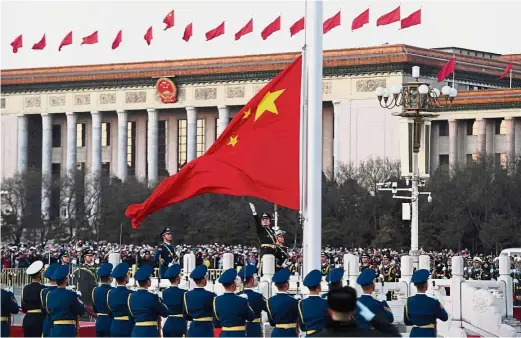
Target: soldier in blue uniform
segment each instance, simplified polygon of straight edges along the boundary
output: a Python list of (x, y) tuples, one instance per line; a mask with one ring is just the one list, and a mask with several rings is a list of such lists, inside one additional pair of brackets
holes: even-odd
[(184, 297), (186, 290), (179, 288), (181, 268), (179, 264), (175, 264), (169, 267), (165, 273), (165, 278), (169, 279), (171, 286), (163, 291), (162, 295), (163, 303), (168, 307), (169, 313), (168, 318), (163, 327), (163, 337), (182, 337), (186, 335), (187, 327), (187, 323), (183, 316), (183, 307)]
[(309, 289), (309, 297), (298, 302), (299, 317), (298, 320), (300, 330), (306, 333), (306, 336), (310, 336), (325, 327), (328, 317), (327, 302), (320, 297), (322, 274), (321, 270), (312, 270), (304, 279), (303, 284)]
[(255, 280), (254, 275), (256, 268), (252, 265), (248, 265), (239, 272), (239, 276), (242, 280), (244, 288), (244, 290), (238, 294), (241, 295), (247, 295), (249, 304), (253, 311), (254, 311), (255, 317), (253, 321), (248, 321), (246, 325), (247, 337), (262, 337), (262, 311), (267, 311), (266, 304), (266, 300), (263, 295), (257, 292), (252, 289), (255, 284)]
[(48, 294), (57, 287), (56, 282), (53, 278), (53, 275), (56, 268), (61, 265), (58, 263), (53, 263), (45, 270), (44, 275), (45, 278), (49, 279), (50, 282), (47, 288), (41, 290), (40, 296), (42, 307), (43, 313), (45, 317), (43, 324), (42, 335), (44, 337), (49, 337), (52, 325), (52, 321), (47, 306)]
[[(342, 288), (343, 274), (344, 276), (344, 270), (341, 266), (337, 268), (331, 269), (329, 273), (326, 277), (326, 282), (328, 283), (328, 287), (329, 291), (338, 289)], [(328, 296), (329, 295), (325, 294), (321, 297), (326, 300)]]
[(109, 263), (104, 263), (98, 268), (97, 273), (100, 280), (100, 285), (92, 290), (92, 296), (93, 310), (97, 313), (96, 326), (96, 337), (110, 337), (110, 330), (112, 319), (110, 311), (107, 304), (107, 294), (112, 288), (111, 283), (112, 281), (111, 274), (113, 266)]
[(23, 329), (25, 337), (41, 337), (44, 318), (41, 308), (42, 308), (41, 299), (40, 295), (45, 286), (41, 284), (41, 272), (44, 265), (43, 262), (38, 260), (32, 263), (25, 272), (31, 277), (31, 283), (25, 286), (22, 291), (21, 300), (21, 305), (22, 311), (26, 313), (23, 319)]
[[(379, 301), (373, 298), (372, 294), (375, 289), (374, 280), (377, 276), (375, 270), (369, 268), (363, 270), (357, 278), (357, 283), (361, 286), (363, 293), (358, 300), (368, 308), (372, 312), (376, 315), (386, 319), (387, 322), (391, 323), (395, 320), (393, 314), (389, 306), (386, 301)], [(361, 316), (359, 307), (355, 312), (355, 317), (358, 327), (363, 328), (371, 328), (370, 323)]]
[(184, 300), (183, 315), (186, 320), (192, 321), (188, 331), (188, 337), (213, 337), (213, 300), (216, 296), (215, 294), (204, 289), (207, 283), (207, 267), (204, 265), (199, 265), (191, 272), (190, 277), (194, 280), (196, 287), (192, 290), (185, 293)]
[(137, 291), (132, 294), (128, 295), (128, 300), (127, 302), (131, 316), (134, 318), (135, 322), (132, 332), (132, 337), (158, 337), (158, 327), (160, 323), (160, 317), (168, 317), (170, 311), (162, 302), (159, 296), (156, 294), (149, 292), (148, 289), (151, 285), (150, 277), (153, 272), (153, 268), (149, 265), (143, 265), (136, 273), (134, 278), (138, 281), (139, 287)]
[(9, 337), (10, 330), (9, 325), (9, 316), (12, 314), (17, 314), (19, 311), (19, 307), (12, 292), (1, 289), (1, 310), (0, 314), (1, 326), (1, 337)]
[(444, 321), (448, 321), (448, 314), (439, 301), (424, 294), (427, 290), (428, 286), (427, 282), (430, 274), (428, 270), (424, 269), (421, 269), (414, 272), (411, 281), (417, 287), (417, 294), (407, 299), (405, 304), (404, 313), (404, 321), (406, 325), (413, 325), (413, 329), (411, 330), (410, 337), (437, 337), (436, 327), (437, 319)]
[(69, 267), (66, 265), (61, 265), (55, 269), (52, 278), (56, 281), (57, 287), (48, 294), (47, 299), (47, 308), (49, 311), (50, 317), (52, 320), (52, 327), (50, 333), (50, 337), (76, 337), (76, 319), (85, 313), (85, 307), (77, 294), (73, 291), (67, 289), (68, 281)]
[(285, 268), (276, 272), (271, 280), (276, 286), (279, 292), (274, 296), (270, 297), (267, 301), (268, 318), (271, 326), (275, 327), (272, 333), (272, 337), (297, 337), (298, 302), (297, 300), (287, 293), (289, 286), (290, 271)]
[(128, 278), (127, 274), (129, 269), (129, 265), (123, 261), (115, 267), (112, 272), (112, 277), (116, 279), (117, 287), (112, 289), (107, 292), (107, 304), (112, 316), (112, 321), (110, 329), (110, 333), (112, 337), (128, 337), (131, 335), (134, 324), (129, 312), (128, 304), (127, 303), (129, 294), (133, 292), (127, 288)]
[(174, 263), (177, 259), (175, 248), (172, 244), (172, 234), (170, 229), (166, 228), (161, 232), (160, 236), (162, 237), (163, 241), (158, 247), (156, 251), (154, 256), (154, 260), (159, 263), (159, 272), (161, 278), (165, 278), (164, 274), (169, 266)]
[(219, 337), (246, 337), (246, 322), (255, 320), (255, 314), (248, 303), (248, 298), (245, 294), (244, 296), (235, 295), (237, 272), (234, 268), (230, 268), (222, 273), (219, 279), (225, 290), (224, 294), (214, 298), (213, 305), (215, 324), (216, 327), (221, 327), (222, 331)]

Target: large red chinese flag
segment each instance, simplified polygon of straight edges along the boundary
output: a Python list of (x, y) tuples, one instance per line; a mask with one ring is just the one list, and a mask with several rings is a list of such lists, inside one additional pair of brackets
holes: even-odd
[(46, 35), (44, 34), (40, 41), (34, 44), (32, 48), (34, 50), (43, 50), (46, 46)]
[(339, 12), (330, 18), (324, 21), (323, 26), (323, 34), (325, 34), (327, 33), (334, 28), (340, 25), (341, 23), (341, 13), (339, 10)]
[(290, 28), (290, 32), (291, 36), (293, 36), (299, 32), (305, 29), (305, 19), (303, 16), (302, 18), (295, 22)]
[(455, 71), (455, 58), (453, 57), (443, 66), (437, 74), (438, 83), (443, 81), (451, 74)]
[(421, 24), (421, 9), (419, 9), (407, 17), (401, 20), (401, 29), (404, 29), (413, 26)]
[(381, 16), (377, 21), (377, 26), (386, 25), (399, 21), (400, 21), (400, 6), (397, 7), (397, 8), (390, 12)]
[(19, 48), (23, 47), (23, 38), (21, 33), (20, 35), (15, 38), (11, 43), (13, 53), (17, 53)]
[(60, 44), (58, 50), (61, 51), (61, 50), (64, 46), (71, 45), (73, 41), (73, 37), (72, 32), (71, 30), (64, 38)]
[(510, 61), (503, 73), (500, 75), (498, 79), (501, 80), (511, 71), (513, 65), (513, 61)]
[(189, 41), (191, 37), (193, 32), (192, 23), (189, 23), (185, 28), (182, 39), (187, 42)]
[(98, 31), (96, 31), (89, 36), (83, 37), (81, 45), (88, 44), (97, 44), (98, 42)]
[(210, 193), (261, 198), (273, 203), (295, 210), (299, 210), (299, 143), (301, 70), (302, 62), (300, 57), (273, 79), (244, 106), (205, 154), (191, 161), (177, 173), (161, 182), (148, 199), (142, 203), (128, 206), (125, 215), (132, 219), (132, 226), (137, 229), (140, 223), (150, 214), (165, 207), (201, 194)]
[(165, 26), (164, 30), (166, 30), (174, 26), (174, 10), (173, 10), (167, 14), (163, 21), (163, 23), (167, 26)]
[(119, 47), (119, 46), (122, 41), (122, 30), (120, 30), (116, 36), (113, 42), (111, 47), (113, 50)]
[(144, 36), (145, 42), (146, 40), (147, 45), (150, 45), (153, 38), (153, 30), (151, 25), (147, 30), (145, 35)]
[(281, 18), (279, 15), (274, 21), (264, 28), (261, 34), (262, 39), (265, 40), (271, 35), (275, 32), (280, 30), (281, 28)]
[(243, 36), (253, 31), (253, 19), (250, 19), (246, 24), (246, 25), (241, 28), (236, 34), (235, 32), (235, 40), (238, 40)]
[(352, 31), (353, 31), (362, 27), (366, 24), (369, 23), (369, 8), (363, 12), (352, 21)]

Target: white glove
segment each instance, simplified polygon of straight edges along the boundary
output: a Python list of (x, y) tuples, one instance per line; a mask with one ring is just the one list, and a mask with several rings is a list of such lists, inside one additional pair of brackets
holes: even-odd
[(359, 301), (357, 301), (357, 306), (359, 309), (360, 310), (360, 314), (366, 321), (370, 322), (375, 316), (375, 314), (370, 310), (364, 304)]
[(243, 293), (238, 296), (242, 298), (243, 298), (247, 300), (248, 300), (248, 295), (244, 293)]
[(76, 259), (72, 259), (72, 264), (75, 265), (77, 264), (77, 260)]
[(296, 295), (295, 294), (294, 299), (299, 300), (300, 300), (302, 299), (301, 295)]
[(250, 208), (253, 214), (253, 215), (257, 215), (255, 207), (252, 203), (249, 203)]
[(81, 291), (76, 291), (76, 293), (80, 298), (82, 295)]

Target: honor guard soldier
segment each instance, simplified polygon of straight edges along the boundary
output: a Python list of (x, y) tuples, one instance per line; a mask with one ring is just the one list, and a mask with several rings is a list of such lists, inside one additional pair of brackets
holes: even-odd
[(241, 296), (235, 295), (237, 272), (234, 268), (230, 268), (222, 273), (219, 279), (225, 290), (224, 294), (214, 298), (213, 305), (214, 318), (216, 327), (221, 327), (222, 331), (219, 337), (246, 337), (246, 322), (255, 320), (255, 314), (248, 303), (248, 297), (245, 295)]
[(269, 318), (270, 325), (275, 327), (272, 333), (272, 337), (297, 337), (298, 301), (287, 293), (289, 286), (290, 271), (287, 269), (281, 269), (273, 275), (272, 281), (276, 286), (278, 290), (278, 293), (267, 300), (268, 320)]
[(165, 278), (169, 279), (171, 286), (163, 291), (162, 294), (163, 303), (168, 307), (169, 313), (168, 318), (163, 327), (163, 337), (182, 337), (186, 335), (187, 327), (187, 323), (183, 316), (183, 307), (184, 297), (186, 290), (179, 288), (181, 267), (179, 264), (175, 264), (170, 266), (165, 273)]
[[(342, 288), (342, 284), (344, 272), (344, 269), (341, 267), (340, 267), (330, 270), (330, 272), (326, 277), (326, 282), (328, 283), (328, 287), (329, 291)], [(327, 300), (328, 294), (324, 294), (322, 298)]]
[(76, 319), (85, 313), (85, 307), (76, 293), (66, 288), (68, 284), (69, 267), (66, 265), (61, 265), (55, 269), (52, 278), (57, 282), (57, 287), (48, 294), (47, 299), (47, 307), (52, 321), (52, 325), (50, 333), (50, 337), (76, 337)]
[(45, 316), (43, 323), (42, 336), (47, 338), (50, 334), (52, 323), (47, 306), (48, 294), (57, 287), (56, 282), (53, 278), (53, 275), (56, 268), (60, 266), (60, 263), (53, 263), (45, 270), (44, 275), (45, 278), (49, 279), (50, 283), (47, 288), (42, 289), (40, 296), (43, 312)]
[(322, 274), (320, 270), (312, 270), (304, 279), (303, 284), (309, 289), (309, 297), (298, 302), (298, 306), (299, 314), (298, 321), (301, 331), (306, 333), (306, 336), (310, 336), (324, 328), (328, 318), (327, 302), (320, 297)]
[(242, 280), (244, 288), (244, 290), (238, 294), (241, 295), (245, 294), (248, 298), (248, 302), (254, 313), (255, 317), (252, 321), (248, 321), (246, 325), (246, 336), (251, 337), (262, 337), (262, 311), (267, 311), (266, 304), (266, 300), (263, 295), (257, 292), (252, 289), (255, 285), (255, 281), (254, 274), (256, 268), (252, 265), (247, 265), (245, 268), (239, 271), (239, 276)]
[(331, 267), (329, 263), (329, 258), (327, 254), (323, 252), (322, 251), (321, 258), (321, 272), (323, 276), (327, 276), (329, 273), (331, 269)]
[(139, 287), (137, 291), (129, 295), (127, 302), (131, 316), (134, 318), (135, 323), (132, 332), (132, 337), (158, 337), (161, 317), (168, 317), (170, 311), (162, 302), (158, 295), (147, 291), (151, 284), (150, 276), (153, 274), (153, 267), (149, 265), (145, 265), (138, 270), (134, 277), (138, 281)]
[(129, 270), (129, 265), (123, 261), (115, 267), (112, 272), (112, 277), (116, 279), (117, 287), (112, 289), (107, 292), (107, 304), (112, 316), (112, 321), (110, 331), (111, 337), (127, 337), (131, 336), (132, 331), (134, 324), (130, 316), (128, 305), (128, 296), (133, 292), (127, 288), (128, 278), (127, 274)]
[(87, 249), (82, 252), (83, 257), (83, 261), (81, 265), (81, 267), (85, 268), (89, 270), (95, 274), (96, 273), (96, 269), (94, 259), (94, 254), (92, 250), (93, 249)]
[(184, 300), (183, 315), (186, 320), (192, 321), (188, 331), (188, 337), (213, 337), (213, 300), (216, 296), (215, 294), (204, 289), (207, 283), (207, 267), (203, 264), (198, 266), (191, 272), (190, 276), (194, 281), (196, 285), (194, 289), (185, 293)]
[(164, 274), (169, 266), (175, 262), (177, 258), (176, 255), (175, 248), (172, 244), (172, 234), (170, 228), (165, 228), (160, 235), (164, 242), (160, 244), (155, 253), (154, 260), (159, 263), (159, 268), (160, 278), (165, 278)]
[(23, 320), (23, 329), (25, 337), (41, 337), (43, 328), (44, 314), (42, 314), (42, 301), (40, 297), (41, 291), (46, 287), (41, 284), (41, 272), (44, 265), (42, 261), (34, 261), (25, 272), (31, 277), (31, 283), (25, 286), (22, 291), (21, 304), (22, 311), (26, 313)]
[(65, 265), (70, 265), (70, 258), (69, 251), (65, 249), (62, 249), (58, 258), (60, 264)]
[(404, 313), (404, 321), (406, 325), (414, 325), (410, 333), (410, 337), (436, 337), (437, 335), (436, 327), (437, 319), (444, 321), (448, 321), (448, 314), (439, 301), (424, 294), (427, 290), (428, 286), (427, 282), (429, 277), (429, 271), (425, 269), (421, 269), (414, 272), (411, 281), (417, 289), (417, 294), (407, 299), (405, 304)]
[(96, 326), (95, 328), (96, 332), (96, 337), (110, 337), (110, 331), (112, 319), (107, 302), (107, 294), (112, 289), (111, 282), (112, 282), (111, 273), (113, 267), (111, 263), (103, 263), (97, 271), (97, 274), (100, 280), (100, 285), (92, 290), (92, 298), (93, 310), (97, 313)]
[[(395, 320), (392, 312), (386, 301), (379, 301), (373, 298), (372, 294), (375, 289), (374, 280), (376, 277), (376, 271), (372, 269), (366, 269), (357, 277), (357, 282), (361, 287), (364, 293), (358, 298), (359, 302), (363, 304), (372, 312), (376, 315), (386, 319), (390, 324)], [(361, 316), (359, 308), (355, 312), (355, 317), (358, 327), (363, 328), (371, 328), (370, 323)]]
[(370, 267), (370, 261), (369, 256), (368, 254), (364, 252), (361, 257), (361, 259), (360, 272), (361, 272)]
[(1, 328), (1, 337), (9, 337), (10, 331), (10, 318), (11, 314), (17, 314), (19, 311), (19, 307), (12, 292), (1, 289), (1, 310), (0, 314)]

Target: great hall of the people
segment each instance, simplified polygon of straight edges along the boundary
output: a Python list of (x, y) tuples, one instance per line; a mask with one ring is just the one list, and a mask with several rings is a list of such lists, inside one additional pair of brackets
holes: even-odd
[[(184, 164), (205, 152), (244, 104), (275, 75), (297, 57), (297, 53), (99, 65), (3, 70), (1, 77), (1, 154), (3, 179), (31, 168), (49, 176), (61, 175), (75, 168), (116, 176), (124, 180), (130, 177), (155, 182), (178, 171)], [(323, 169), (335, 169), (338, 163), (358, 163), (370, 157), (384, 157), (394, 160), (400, 159), (400, 141), (408, 137), (401, 132), (399, 118), (392, 116), (390, 110), (380, 107), (374, 91), (379, 86), (388, 88), (411, 80), (411, 67), (417, 65), (421, 70), (421, 80), (437, 88), (452, 84), (452, 75), (443, 83), (437, 83), (436, 73), (454, 55), (456, 59), (455, 87), (459, 93), (452, 105), (436, 108), (440, 115), (431, 122), (429, 164), (431, 170), (441, 166), (464, 164), (480, 152), (494, 154), (498, 160), (521, 155), (521, 55), (503, 55), (457, 48), (426, 49), (405, 45), (387, 45), (378, 47), (324, 51), (323, 106)], [(177, 86), (177, 102), (164, 104), (155, 85), (160, 77), (170, 78)], [(510, 60), (514, 60), (512, 89), (509, 88), (509, 78), (498, 79)]]

